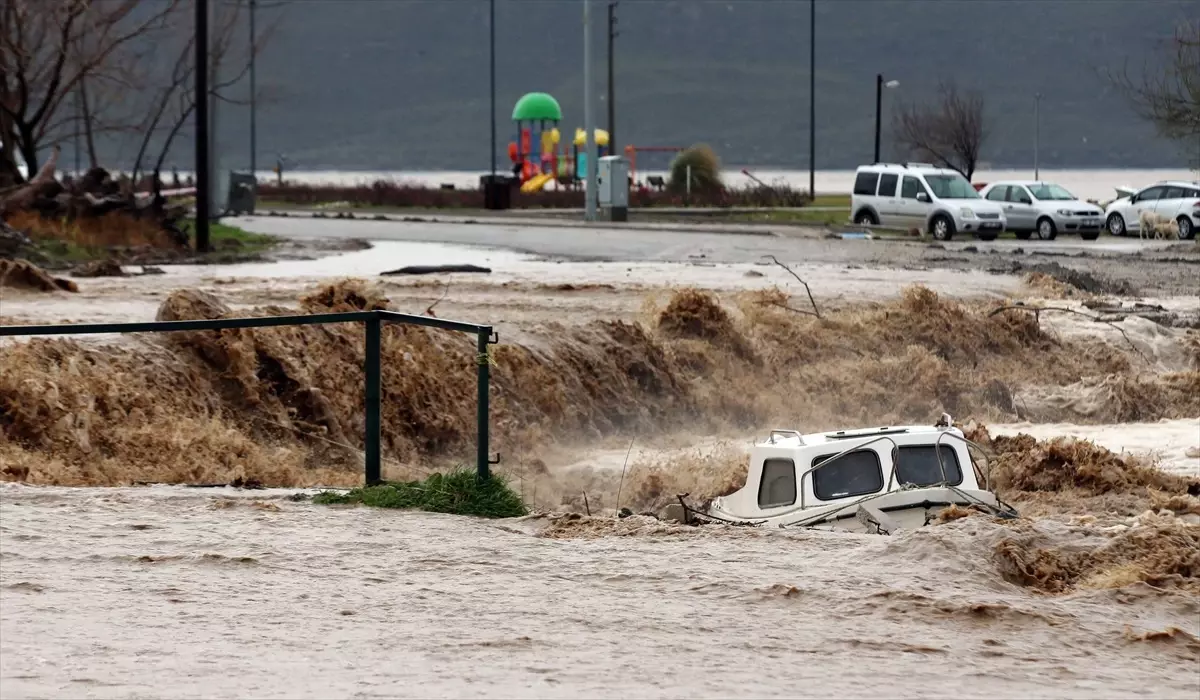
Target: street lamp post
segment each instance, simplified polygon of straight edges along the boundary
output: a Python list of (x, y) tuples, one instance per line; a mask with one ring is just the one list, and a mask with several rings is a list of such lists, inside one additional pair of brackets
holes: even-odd
[(1040, 140), (1040, 105), (1041, 93), (1035, 93), (1035, 100), (1034, 118), (1035, 124), (1034, 155), (1035, 181), (1040, 178), (1039, 160)]
[(592, 92), (591, 27), (590, 0), (583, 0), (584, 54), (584, 73), (583, 80), (585, 92), (584, 96), (585, 138), (587, 157), (586, 169), (585, 220), (595, 222), (597, 210), (597, 178), (596, 147)]
[(495, 43), (495, 0), (489, 0), (489, 22), (490, 36), (489, 40), (490, 70), (490, 129), (491, 157), (490, 161), (491, 169), (491, 180), (493, 189), (497, 170), (496, 123), (496, 88)]
[(256, 46), (256, 0), (249, 0), (249, 48), (250, 52), (249, 61), (249, 87), (250, 93), (249, 97), (250, 121), (250, 173), (254, 178), (257, 187), (256, 134)]
[(883, 74), (877, 74), (876, 85), (876, 110), (874, 140), (874, 163), (880, 163), (881, 110), (882, 98), (882, 91), (884, 87), (891, 88), (899, 87), (899, 82), (895, 80), (884, 82)]
[(810, 0), (810, 112), (809, 135), (809, 197), (815, 200), (815, 0)]

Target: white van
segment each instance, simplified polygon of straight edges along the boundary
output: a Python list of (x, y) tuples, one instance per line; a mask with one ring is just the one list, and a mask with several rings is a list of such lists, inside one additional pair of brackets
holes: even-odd
[(928, 164), (910, 163), (906, 164), (876, 164), (857, 168), (851, 203), (851, 219), (859, 225), (878, 225), (906, 229), (915, 228), (930, 233), (938, 240), (948, 240), (958, 232), (973, 232), (980, 240), (994, 240), (1007, 225), (1002, 207), (982, 198), (972, 185), (957, 171), (935, 167)]

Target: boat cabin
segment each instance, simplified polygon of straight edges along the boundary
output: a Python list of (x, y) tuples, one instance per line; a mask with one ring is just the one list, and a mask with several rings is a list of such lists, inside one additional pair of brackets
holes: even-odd
[(979, 480), (961, 430), (947, 426), (884, 427), (804, 435), (795, 430), (774, 430), (768, 440), (752, 448), (746, 484), (741, 490), (720, 499), (720, 509), (740, 513), (757, 513), (766, 518), (785, 512), (850, 503), (869, 496), (919, 487), (951, 486), (972, 491), (979, 489)]

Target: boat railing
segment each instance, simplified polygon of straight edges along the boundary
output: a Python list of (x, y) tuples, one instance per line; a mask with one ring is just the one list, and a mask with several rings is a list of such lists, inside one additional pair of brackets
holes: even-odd
[(771, 429), (768, 440), (771, 444), (775, 444), (775, 438), (777, 435), (789, 437), (795, 437), (801, 445), (805, 444), (803, 439), (803, 435), (800, 431), (789, 429)]
[[(943, 459), (940, 451), (941, 441), (947, 436), (958, 440), (964, 443), (969, 447), (975, 447), (985, 457), (986, 470), (980, 470), (984, 483), (981, 485), (984, 490), (990, 490), (990, 472), (991, 464), (989, 459), (987, 459), (987, 451), (980, 445), (970, 440), (964, 436), (947, 431), (943, 431), (935, 442), (935, 453), (937, 457), (943, 478), (942, 484), (946, 484), (948, 480), (946, 476)], [(970, 454), (968, 450), (968, 456), (970, 460)]]
[(888, 480), (889, 490), (896, 467), (898, 452), (898, 444), (889, 436), (878, 436), (866, 442), (853, 446), (814, 466), (802, 473), (798, 483), (798, 489), (800, 493), (800, 504), (798, 511), (806, 508), (804, 483), (806, 478), (814, 472), (835, 462), (849, 453), (857, 451), (876, 443), (886, 441), (892, 443), (891, 459), (892, 465)]

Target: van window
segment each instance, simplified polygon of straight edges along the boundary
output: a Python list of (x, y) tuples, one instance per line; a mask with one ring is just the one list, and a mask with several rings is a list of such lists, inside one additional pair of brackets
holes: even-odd
[(926, 175), (925, 178), (928, 185), (939, 199), (980, 199), (979, 194), (969, 182), (959, 174), (953, 175)]
[(923, 187), (918, 179), (910, 176), (903, 176), (901, 188), (902, 186), (901, 194), (902, 198), (911, 199), (916, 199), (918, 194), (925, 191)]
[(896, 174), (890, 173), (880, 175), (878, 190), (878, 196), (883, 196), (894, 197), (896, 193), (896, 189), (898, 178)]
[(794, 462), (790, 459), (772, 458), (764, 461), (758, 497), (758, 504), (760, 508), (771, 508), (791, 505), (796, 502), (796, 479)]
[[(814, 493), (819, 500), (831, 500), (874, 493), (880, 491), (884, 486), (883, 474), (878, 456), (873, 450), (859, 450), (844, 455), (830, 464), (812, 472)], [(834, 453), (814, 458), (812, 463), (814, 467), (823, 463), (839, 453)]]
[(878, 173), (870, 172), (859, 172), (856, 177), (853, 194), (858, 195), (874, 195), (876, 191), (879, 175)]

